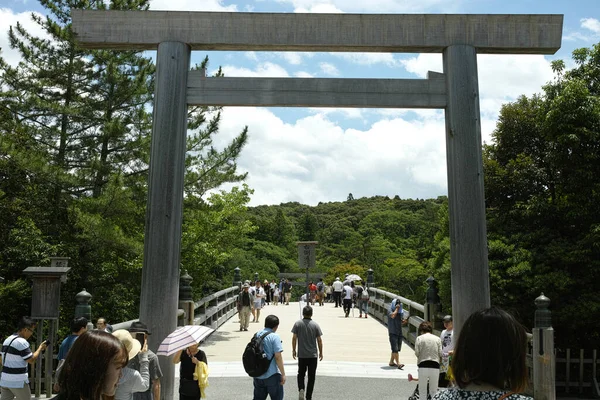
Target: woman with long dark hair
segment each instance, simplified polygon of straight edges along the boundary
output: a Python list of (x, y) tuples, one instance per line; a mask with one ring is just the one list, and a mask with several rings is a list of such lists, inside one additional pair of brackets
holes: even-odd
[(60, 393), (54, 398), (60, 400), (101, 400), (103, 395), (108, 396), (114, 396), (121, 371), (128, 363), (128, 353), (123, 344), (114, 336), (108, 332), (93, 330), (80, 335), (69, 351), (59, 378)]
[(527, 337), (524, 327), (511, 315), (497, 307), (491, 307), (475, 312), (469, 317), (460, 331), (458, 340), (455, 346), (451, 366), (457, 388), (438, 392), (433, 398), (439, 400), (476, 399), (487, 400), (523, 400), (532, 398), (519, 394), (526, 389), (528, 382), (528, 375), (525, 361), (526, 357)]

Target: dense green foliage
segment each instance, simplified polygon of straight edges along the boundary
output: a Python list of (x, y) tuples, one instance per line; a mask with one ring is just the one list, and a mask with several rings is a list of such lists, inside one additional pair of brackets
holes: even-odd
[[(82, 51), (76, 45), (70, 26), (70, 8), (148, 9), (148, 0), (39, 0), (49, 13), (47, 18), (34, 17), (50, 39), (33, 37), (19, 25), (10, 29), (11, 46), (20, 50), (23, 62), (13, 67), (0, 59), (0, 274), (6, 281), (0, 285), (0, 337), (10, 333), (18, 316), (28, 313), (32, 289), (21, 273), (28, 266), (47, 265), (50, 256), (70, 256), (68, 282), (62, 287), (61, 334), (73, 314), (76, 293), (85, 288), (92, 293), (93, 318), (104, 315), (113, 323), (137, 317), (140, 293), (153, 92), (154, 63), (140, 52)], [(600, 345), (600, 303), (596, 296), (600, 258), (600, 46), (575, 51), (576, 68), (567, 71), (561, 61), (553, 63), (557, 77), (540, 94), (504, 105), (491, 144), (484, 146), (484, 162), (492, 303), (510, 310), (529, 326), (533, 325), (533, 301), (542, 291), (551, 299), (558, 344), (565, 347)], [(368, 269), (373, 269), (375, 285), (424, 303), (427, 277), (434, 276), (439, 284), (443, 310), (451, 312), (448, 199), (416, 200), (384, 197), (356, 198), (350, 193), (346, 201), (321, 203), (313, 207), (296, 203), (247, 208), (253, 190), (242, 183), (247, 175), (237, 171), (236, 161), (248, 139), (246, 128), (221, 150), (212, 146), (221, 120), (220, 108), (194, 107), (189, 109), (181, 263), (191, 276), (195, 298), (232, 284), (235, 267), (240, 267), (243, 279), (275, 279), (280, 272), (299, 272), (296, 241), (318, 241), (316, 269), (329, 283), (337, 276), (353, 272), (366, 279)], [(240, 184), (229, 191), (218, 190), (225, 183)], [(193, 68), (207, 68), (207, 59)]]
[[(0, 302), (19, 306), (2, 308), (0, 335), (7, 335), (30, 302), (31, 293), (21, 272), (28, 266), (48, 265), (48, 257), (56, 255), (70, 257), (68, 280), (62, 289), (61, 326), (64, 335), (75, 306), (75, 294), (85, 288), (93, 295), (92, 308), (93, 318), (103, 315), (113, 322), (128, 320), (137, 316), (139, 305), (150, 140), (154, 69), (151, 59), (132, 51), (85, 51), (77, 47), (70, 23), (70, 8), (148, 9), (148, 0), (113, 0), (109, 2), (88, 0), (40, 0), (49, 17), (32, 16), (49, 38), (32, 37), (20, 24), (10, 29), (10, 45), (21, 52), (22, 60), (16, 67), (0, 61), (0, 273), (8, 282), (0, 291)], [(227, 182), (241, 182), (246, 176), (236, 172), (236, 160), (247, 140), (247, 128), (222, 149), (213, 147), (213, 137), (218, 134), (220, 112), (219, 108), (195, 107), (189, 110), (185, 185), (186, 195), (184, 214), (185, 226), (182, 258), (191, 276), (198, 277), (196, 288), (202, 292), (204, 282), (211, 282), (210, 290), (221, 285), (225, 272), (215, 267), (251, 228), (243, 217), (251, 190), (246, 188), (204, 196)], [(195, 68), (207, 68), (206, 59)], [(217, 230), (219, 235), (205, 234)]]
[(257, 271), (261, 279), (274, 279), (277, 272), (299, 272), (296, 241), (318, 241), (316, 271), (327, 273), (325, 280), (329, 283), (337, 276), (341, 276), (345, 273), (355, 273), (366, 280), (368, 269), (372, 269), (378, 286), (393, 290), (417, 301), (424, 301), (426, 287), (425, 279), (432, 273), (428, 265), (435, 248), (434, 236), (439, 230), (439, 211), (446, 200), (442, 198), (435, 200), (402, 200), (397, 198), (378, 197), (354, 199), (343, 202), (321, 203), (313, 208), (297, 203), (288, 203), (275, 206), (260, 206), (249, 209), (250, 220), (257, 228), (255, 232), (249, 235), (251, 239), (243, 249), (239, 249), (235, 258), (230, 261), (231, 266), (239, 266), (248, 278), (252, 278)]
[(574, 52), (575, 68), (566, 72), (561, 61), (553, 63), (557, 78), (545, 86), (542, 94), (528, 98), (524, 97), (503, 107), (494, 136), (494, 144), (484, 147), (484, 162), (490, 250), (491, 282), (498, 290), (494, 291), (493, 302), (507, 305), (523, 318), (531, 320), (530, 306), (519, 300), (533, 298), (542, 292), (552, 300), (557, 341), (566, 347), (579, 344), (585, 347), (600, 344), (600, 304), (598, 298), (600, 262), (600, 45)]

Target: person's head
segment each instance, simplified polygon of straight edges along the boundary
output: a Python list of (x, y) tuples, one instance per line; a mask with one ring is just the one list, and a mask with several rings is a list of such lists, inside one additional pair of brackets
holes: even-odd
[(151, 334), (147, 326), (147, 325), (140, 321), (135, 321), (137, 322), (134, 322), (130, 325), (129, 332), (134, 336), (139, 333), (144, 333), (144, 336), (147, 340), (147, 336)]
[(17, 334), (27, 340), (32, 336), (35, 330), (36, 324), (35, 320), (27, 316), (23, 316), (19, 321), (17, 327)]
[(116, 337), (123, 344), (126, 349), (128, 353), (128, 359), (130, 360), (136, 356), (140, 352), (142, 345), (138, 340), (134, 339), (132, 335), (126, 329), (120, 329), (113, 332), (112, 335)]
[(260, 287), (261, 285), (261, 283), (258, 279), (256, 282), (256, 287)]
[(350, 281), (350, 285), (353, 289), (355, 286), (355, 284), (353, 281), (351, 283)]
[(319, 281), (322, 282), (323, 282), (323, 278), (320, 278)]
[(275, 331), (279, 325), (279, 318), (275, 315), (269, 315), (265, 318), (265, 322), (264, 327), (267, 328), (271, 329)]
[(243, 290), (246, 292), (248, 292), (250, 285), (246, 283), (243, 285)]
[(445, 329), (449, 331), (453, 329), (453, 323), (452, 316), (450, 315), (446, 315), (443, 319), (443, 324)]
[(457, 385), (462, 388), (471, 383), (492, 385), (500, 389), (507, 389), (517, 392), (523, 391), (527, 385), (527, 371), (525, 363), (526, 355), (527, 337), (524, 327), (511, 315), (497, 307), (491, 307), (473, 313), (466, 321), (461, 330), (456, 344), (452, 361), (452, 367)]
[(73, 320), (71, 324), (71, 331), (73, 334), (80, 335), (86, 332), (87, 330), (87, 326), (88, 322), (86, 318), (84, 317), (78, 317)]
[(303, 309), (303, 317), (306, 318), (311, 318), (313, 314), (313, 310), (311, 306), (310, 305), (306, 305)]
[(189, 354), (194, 355), (197, 353), (200, 346), (200, 343), (194, 343), (188, 347), (189, 353)]
[(419, 334), (432, 333), (433, 329), (432, 325), (429, 321), (425, 321), (420, 324), (418, 329), (419, 333)]
[(128, 355), (124, 345), (113, 335), (103, 331), (86, 331), (74, 342), (67, 355), (59, 380), (60, 391), (65, 394), (66, 400), (94, 400), (101, 399), (102, 395), (113, 396), (123, 368), (127, 365)]
[(107, 323), (105, 318), (101, 317), (99, 319), (98, 317), (96, 324), (96, 328), (99, 330), (105, 330), (107, 326)]

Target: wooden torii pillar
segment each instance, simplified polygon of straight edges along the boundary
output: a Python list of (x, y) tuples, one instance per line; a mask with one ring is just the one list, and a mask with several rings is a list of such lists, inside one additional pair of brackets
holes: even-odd
[[(561, 46), (563, 15), (551, 15), (303, 14), (73, 10), (73, 27), (81, 47), (91, 49), (158, 50), (156, 87), (140, 317), (151, 329), (150, 346), (156, 349), (161, 339), (176, 328), (176, 319), (182, 214), (187, 105), (242, 106), (415, 108), (445, 108), (452, 275), (452, 300), (455, 331), (459, 332), (464, 321), (473, 311), (490, 305), (477, 66), (476, 54), (554, 54)], [(427, 80), (407, 79), (207, 78), (202, 71), (189, 72), (190, 50), (433, 53), (443, 53), (444, 73), (430, 73)], [(162, 399), (172, 399), (174, 368), (169, 361), (161, 358), (164, 373)]]

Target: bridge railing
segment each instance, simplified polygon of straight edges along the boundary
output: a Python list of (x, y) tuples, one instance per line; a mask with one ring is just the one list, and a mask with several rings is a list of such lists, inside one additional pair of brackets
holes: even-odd
[(425, 306), (391, 292), (372, 287), (368, 289), (370, 297), (369, 302), (369, 313), (384, 324), (387, 325), (387, 314), (392, 301), (397, 298), (401, 300), (404, 313), (404, 319), (408, 318), (407, 325), (403, 327), (403, 335), (410, 344), (414, 346), (418, 332), (418, 328), (421, 323), (425, 321)]
[(233, 286), (207, 296), (194, 303), (194, 313), (193, 324), (209, 326), (215, 330), (219, 327), (235, 314), (237, 313), (237, 299), (240, 290), (238, 286)]

